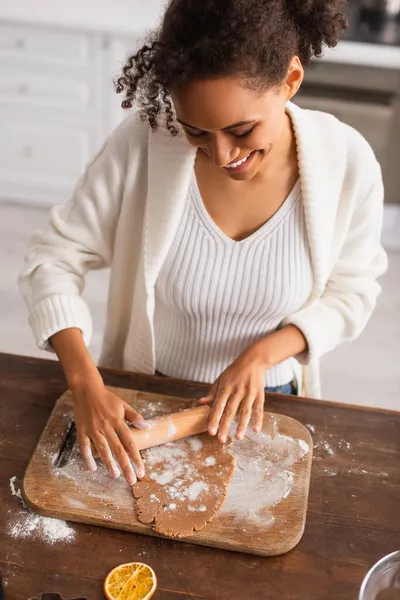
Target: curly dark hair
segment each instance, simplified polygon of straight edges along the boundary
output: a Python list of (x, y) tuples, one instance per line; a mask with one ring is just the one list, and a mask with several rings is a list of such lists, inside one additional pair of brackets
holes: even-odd
[(347, 25), (347, 0), (170, 0), (160, 28), (150, 33), (146, 44), (130, 57), (115, 84), (116, 93), (125, 93), (122, 108), (132, 108), (134, 103), (140, 107), (142, 118), (147, 119), (152, 129), (157, 129), (160, 113), (164, 113), (166, 126), (173, 136), (178, 134), (170, 92), (194, 80), (227, 76), (242, 76), (252, 89), (262, 90), (283, 83), (292, 56), (298, 55), (304, 67), (308, 65), (313, 57), (320, 57), (324, 46), (334, 47)]

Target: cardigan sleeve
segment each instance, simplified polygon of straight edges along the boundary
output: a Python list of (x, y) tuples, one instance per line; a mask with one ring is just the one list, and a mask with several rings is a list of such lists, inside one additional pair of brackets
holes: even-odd
[(354, 340), (364, 329), (375, 307), (381, 288), (376, 279), (387, 270), (387, 256), (380, 242), (383, 216), (383, 198), (384, 194), (380, 165), (375, 161), (371, 166), (368, 176), (369, 184), (367, 193), (353, 212), (347, 234), (337, 261), (329, 277), (322, 296), (312, 303), (286, 318), (282, 325), (294, 324), (302, 331), (308, 343), (308, 351), (297, 357), (302, 364), (306, 364), (330, 351), (341, 343)]
[(51, 336), (64, 329), (75, 327), (81, 329), (85, 343), (88, 345), (92, 334), (92, 321), (88, 306), (82, 297), (86, 273), (91, 269), (100, 269), (109, 266), (112, 260), (114, 237), (118, 219), (123, 190), (124, 179), (120, 163), (124, 164), (124, 158), (120, 159), (114, 150), (115, 136), (112, 135), (87, 167), (76, 187), (70, 203), (52, 208), (48, 229), (34, 233), (25, 261), (25, 266), (19, 277), (19, 287), (29, 309), (29, 321), (39, 348), (51, 351), (51, 346), (48, 341)]

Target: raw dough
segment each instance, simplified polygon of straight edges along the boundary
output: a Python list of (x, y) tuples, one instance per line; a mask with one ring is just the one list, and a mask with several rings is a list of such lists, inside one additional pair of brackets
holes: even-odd
[(228, 449), (232, 444), (231, 440), (223, 446), (214, 438), (205, 433), (199, 435), (158, 446), (142, 452), (147, 474), (146, 478), (134, 485), (132, 489), (136, 502), (136, 510), (139, 521), (152, 526), (155, 531), (170, 537), (187, 537), (206, 526), (214, 517), (225, 502), (229, 484), (234, 472), (235, 459)]

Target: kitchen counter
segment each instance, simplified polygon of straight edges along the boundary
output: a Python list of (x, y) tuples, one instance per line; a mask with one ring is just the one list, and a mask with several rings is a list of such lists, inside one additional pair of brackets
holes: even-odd
[[(308, 515), (304, 537), (296, 548), (287, 555), (270, 558), (263, 558), (79, 524), (69, 524), (72, 535), (52, 543), (33, 529), (25, 532), (22, 539), (14, 532), (23, 512), (19, 498), (11, 494), (10, 483), (14, 476), (20, 481), (54, 404), (66, 387), (60, 368), (57, 362), (0, 354), (0, 498), (2, 525), (0, 532), (0, 565), (7, 600), (27, 599), (44, 591), (58, 591), (65, 600), (83, 596), (90, 600), (103, 600), (102, 583), (107, 573), (117, 564), (138, 560), (149, 563), (157, 573), (159, 588), (153, 600), (174, 600), (196, 598), (200, 600), (246, 600), (250, 598), (274, 600), (334, 600), (357, 597), (361, 583), (370, 566), (383, 556), (397, 549), (400, 536), (399, 496), (400, 492), (400, 413), (342, 405), (333, 403), (267, 394), (266, 406), (269, 411), (290, 415), (308, 426), (314, 438), (314, 456)], [(113, 371), (103, 370), (106, 384), (192, 398), (202, 396), (207, 388), (199, 384)]]
[[(51, 2), (51, 0), (35, 0), (29, 3), (24, 0), (3, 0), (0, 4), (0, 21), (11, 21), (15, 23), (44, 25), (72, 29), (79, 29), (87, 31), (106, 33), (136, 37), (141, 35), (148, 29), (157, 24), (164, 2), (163, 0), (146, 0), (146, 2), (137, 2), (130, 0), (98, 0), (94, 11), (93, 4), (87, 0), (69, 0), (69, 2)], [(342, 41), (335, 49), (325, 50), (323, 60), (334, 62), (392, 68), (400, 68), (400, 47)]]

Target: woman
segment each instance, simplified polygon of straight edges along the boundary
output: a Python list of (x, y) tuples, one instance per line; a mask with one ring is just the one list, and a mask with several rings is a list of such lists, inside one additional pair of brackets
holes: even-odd
[(81, 296), (86, 271), (111, 266), (107, 323), (100, 365), (209, 382), (213, 386), (203, 403), (213, 403), (208, 432), (224, 443), (235, 415), (238, 421), (236, 437), (242, 440), (251, 417), (255, 432), (261, 429), (265, 389), (319, 396), (318, 358), (340, 343), (356, 338), (368, 321), (380, 290), (376, 280), (386, 269), (386, 257), (380, 245), (383, 199), (381, 171), (370, 147), (358, 133), (329, 115), (299, 109), (290, 102), (303, 82), (303, 67), (326, 46), (334, 46), (346, 25), (344, 0), (171, 0), (160, 29), (128, 62), (117, 84), (117, 92), (125, 92), (124, 108), (140, 107), (117, 128), (88, 167), (69, 204), (53, 209), (48, 231), (35, 234), (20, 283), (30, 311), (30, 322), (39, 346), (56, 351), (73, 394), (80, 450), (90, 470), (96, 469), (90, 446), (95, 447), (113, 477), (119, 477), (118, 462), (129, 485), (144, 475), (143, 464), (125, 421), (146, 428), (142, 417), (107, 390), (86, 348), (91, 334), (91, 316)]

